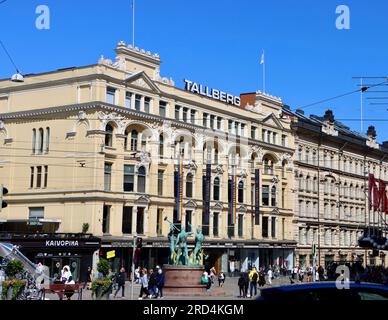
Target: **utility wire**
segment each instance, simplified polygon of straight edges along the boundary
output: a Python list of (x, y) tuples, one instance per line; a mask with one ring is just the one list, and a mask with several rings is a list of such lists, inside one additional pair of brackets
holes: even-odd
[(3, 42), (0, 39), (0, 44), (3, 49), (11, 62), (16, 70), (17, 72), (18, 74), (19, 72), (19, 70), (10, 54), (6, 48)]

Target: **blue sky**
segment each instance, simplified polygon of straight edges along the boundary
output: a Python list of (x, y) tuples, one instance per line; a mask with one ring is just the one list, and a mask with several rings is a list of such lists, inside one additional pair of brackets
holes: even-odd
[[(259, 62), (262, 48), (266, 50), (267, 92), (283, 98), (293, 109), (357, 89), (357, 81), (351, 78), (358, 75), (376, 76), (388, 75), (388, 0), (359, 1), (321, 0), (199, 0), (193, 1), (171, 0), (136, 0), (136, 46), (159, 53), (163, 62), (161, 72), (163, 76), (173, 77), (178, 87), (183, 87), (183, 79), (187, 78), (235, 94), (254, 91), (262, 87)], [(36, 73), (65, 67), (86, 65), (96, 63), (100, 55), (113, 58), (113, 50), (119, 40), (132, 42), (131, 0), (8, 0), (0, 5), (0, 39), (4, 42), (22, 73)], [(356, 94), (305, 109), (306, 113), (321, 114), (328, 108), (332, 108), (336, 117), (355, 130), (360, 131), (360, 94)], [(366, 98), (377, 96), (371, 93), (365, 96), (364, 129), (371, 124), (376, 126), (379, 141), (388, 140), (388, 132), (385, 128), (388, 120), (388, 106), (371, 106)], [(39, 30), (35, 28), (35, 8), (41, 4), (48, 5), (51, 11), (51, 30)], [(350, 30), (338, 30), (335, 25), (336, 17), (335, 8), (342, 3), (350, 7)], [(0, 50), (0, 78), (9, 77), (14, 71), (4, 52)]]

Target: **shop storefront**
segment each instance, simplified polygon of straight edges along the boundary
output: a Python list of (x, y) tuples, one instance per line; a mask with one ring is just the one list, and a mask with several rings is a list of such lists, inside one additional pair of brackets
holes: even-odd
[(67, 265), (70, 267), (74, 280), (78, 282), (84, 281), (86, 276), (87, 268), (95, 266), (100, 246), (101, 239), (90, 235), (78, 234), (0, 234), (0, 241), (13, 244), (18, 246), (20, 251), (31, 261), (36, 264), (40, 262), (49, 268), (50, 272), (50, 277), (54, 278), (59, 275), (63, 267)]

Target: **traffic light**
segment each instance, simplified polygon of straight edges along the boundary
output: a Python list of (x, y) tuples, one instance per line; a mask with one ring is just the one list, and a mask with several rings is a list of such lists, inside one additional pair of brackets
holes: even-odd
[(2, 184), (0, 187), (0, 201), (1, 205), (0, 210), (1, 212), (1, 209), (6, 208), (8, 206), (7, 202), (3, 201), (3, 196), (8, 194), (8, 189), (4, 187), (3, 186)]

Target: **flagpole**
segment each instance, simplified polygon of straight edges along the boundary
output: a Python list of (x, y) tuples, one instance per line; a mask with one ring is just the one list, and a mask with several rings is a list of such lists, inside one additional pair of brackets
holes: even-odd
[(132, 0), (132, 36), (133, 40), (132, 38), (132, 44), (134, 48), (135, 46), (135, 0)]

